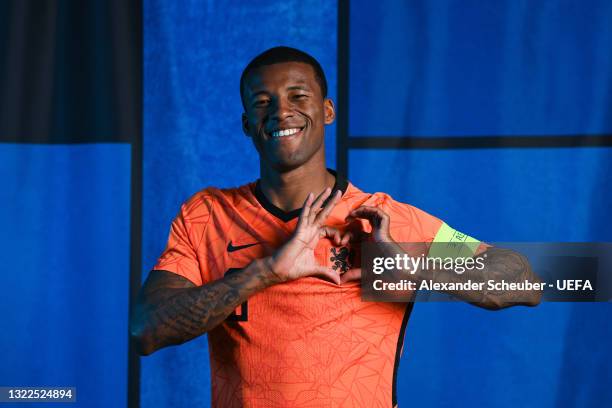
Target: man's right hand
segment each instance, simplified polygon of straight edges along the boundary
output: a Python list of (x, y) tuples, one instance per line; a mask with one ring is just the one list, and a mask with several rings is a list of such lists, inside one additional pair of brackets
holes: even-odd
[(180, 344), (211, 330), (223, 322), (232, 311), (253, 294), (274, 284), (288, 281), (307, 276), (323, 276), (339, 284), (340, 278), (337, 272), (317, 264), (314, 254), (314, 250), (320, 238), (325, 236), (332, 237), (337, 245), (348, 238), (341, 238), (338, 231), (323, 224), (341, 196), (339, 192), (321, 209), (322, 204), (330, 194), (330, 189), (326, 189), (315, 201), (311, 193), (307, 199), (301, 213), (295, 233), (289, 241), (270, 257), (254, 260), (238, 273), (226, 274), (221, 278), (199, 286), (173, 272), (156, 270), (151, 272), (139, 294), (130, 323), (131, 336), (141, 354), (147, 355), (160, 348), (175, 344)]
[(308, 195), (299, 217), (296, 229), (290, 240), (267, 259), (267, 264), (274, 279), (279, 283), (285, 282), (308, 276), (319, 276), (327, 278), (340, 285), (340, 276), (338, 272), (330, 268), (318, 264), (315, 257), (314, 251), (320, 239), (324, 237), (332, 238), (337, 242), (342, 240), (338, 231), (331, 227), (324, 226), (325, 221), (341, 197), (341, 192), (337, 191), (324, 207), (321, 207), (331, 193), (331, 189), (327, 188), (315, 200), (312, 192)]

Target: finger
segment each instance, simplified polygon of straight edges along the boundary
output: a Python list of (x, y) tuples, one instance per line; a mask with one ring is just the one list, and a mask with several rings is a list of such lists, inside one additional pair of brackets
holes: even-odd
[(333, 209), (339, 201), (341, 197), (341, 193), (342, 194), (340, 190), (337, 190), (332, 199), (328, 202), (322, 211), (316, 216), (315, 221), (316, 223), (323, 224)]
[(325, 201), (331, 192), (331, 188), (326, 188), (317, 198), (313, 203), (311, 207), (311, 210), (309, 214), (309, 219), (308, 219), (310, 223), (314, 223), (316, 218), (317, 214), (319, 214), (321, 210), (321, 206)]
[[(361, 220), (370, 217), (370, 212), (366, 206), (363, 206), (353, 210), (345, 217), (345, 222), (349, 224), (357, 223)], [(368, 214), (360, 214), (362, 211)]]
[(298, 221), (296, 228), (300, 228), (301, 225), (309, 219), (309, 216), (311, 211), (311, 207), (313, 199), (314, 196), (312, 192), (310, 193), (309, 193), (305, 201), (300, 215)]
[(313, 194), (314, 193), (310, 192), (307, 197), (303, 205), (301, 216), (306, 217), (308, 217), (310, 213), (312, 203), (313, 199)]
[(338, 272), (332, 269), (325, 267), (321, 266), (315, 268), (313, 275), (324, 277), (338, 285), (342, 284), (341, 283), (341, 278)]
[(331, 193), (331, 188), (327, 187), (317, 198), (312, 205), (312, 209), (315, 210), (319, 209), (326, 199)]
[(350, 242), (354, 241), (355, 235), (355, 234), (350, 231), (346, 231), (342, 237), (339, 245), (343, 245), (343, 246), (349, 243)]
[[(348, 242), (356, 242), (360, 243), (360, 242), (368, 240), (370, 234), (364, 231), (362, 221), (356, 218), (352, 218), (352, 221), (350, 221), (345, 229), (343, 237), (348, 234), (349, 237)], [(343, 239), (343, 244), (347, 244), (346, 243)]]
[(341, 275), (340, 280), (341, 278), (341, 283), (345, 283), (350, 281), (354, 281), (361, 280), (361, 268), (353, 268), (348, 270), (348, 271)]
[(322, 238), (323, 237), (325, 237), (333, 239), (333, 240), (336, 245), (340, 245), (341, 239), (341, 235), (339, 230), (333, 227), (327, 226), (322, 226), (320, 230)]
[(374, 216), (378, 214), (378, 209), (377, 207), (367, 206), (360, 206), (350, 212), (348, 217), (355, 218), (368, 218)]
[(387, 228), (389, 224), (389, 218), (387, 214), (381, 209), (377, 207), (366, 206), (362, 206), (350, 212), (349, 215), (354, 217), (368, 220), (373, 228)]

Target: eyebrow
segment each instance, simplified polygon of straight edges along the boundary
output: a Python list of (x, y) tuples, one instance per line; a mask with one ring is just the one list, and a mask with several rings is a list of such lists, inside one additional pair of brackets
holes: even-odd
[[(297, 82), (299, 83), (303, 83), (305, 85), (293, 85), (288, 87), (287, 90), (301, 90), (305, 91), (310, 92), (310, 90), (305, 84), (305, 82), (301, 81)], [(266, 90), (263, 90), (252, 93), (250, 96), (250, 99), (256, 98), (257, 96), (264, 95), (269, 95), (269, 92), (265, 91)]]
[(299, 90), (310, 91), (310, 89), (306, 86), (295, 85), (287, 88), (289, 90)]
[(268, 95), (268, 92), (263, 90), (262, 91), (258, 91), (250, 95), (250, 99), (252, 99), (258, 96), (263, 94), (264, 95)]

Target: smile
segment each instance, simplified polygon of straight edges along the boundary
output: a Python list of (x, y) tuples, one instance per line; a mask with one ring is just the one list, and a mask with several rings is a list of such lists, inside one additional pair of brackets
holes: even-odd
[(291, 136), (296, 134), (302, 130), (302, 128), (291, 128), (287, 129), (281, 129), (273, 131), (269, 134), (274, 138), (279, 138)]

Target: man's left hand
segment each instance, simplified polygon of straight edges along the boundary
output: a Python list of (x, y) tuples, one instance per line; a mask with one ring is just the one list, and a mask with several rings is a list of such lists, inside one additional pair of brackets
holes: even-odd
[(363, 219), (368, 221), (371, 227), (371, 233), (365, 235), (364, 239), (379, 243), (388, 242), (393, 242), (389, 232), (390, 223), (390, 219), (387, 213), (385, 213), (381, 208), (370, 206), (361, 206), (350, 212), (346, 219), (347, 223), (357, 219)]
[[(364, 233), (363, 231), (347, 233), (351, 235), (351, 241), (358, 237), (358, 242), (368, 241), (380, 243), (384, 243), (393, 242), (389, 232), (390, 220), (388, 214), (378, 207), (368, 206), (362, 206), (350, 212), (346, 219), (347, 223), (360, 219), (368, 221), (371, 227), (371, 233)], [(341, 283), (352, 281), (356, 281), (361, 279), (361, 268), (353, 268), (341, 275)]]

